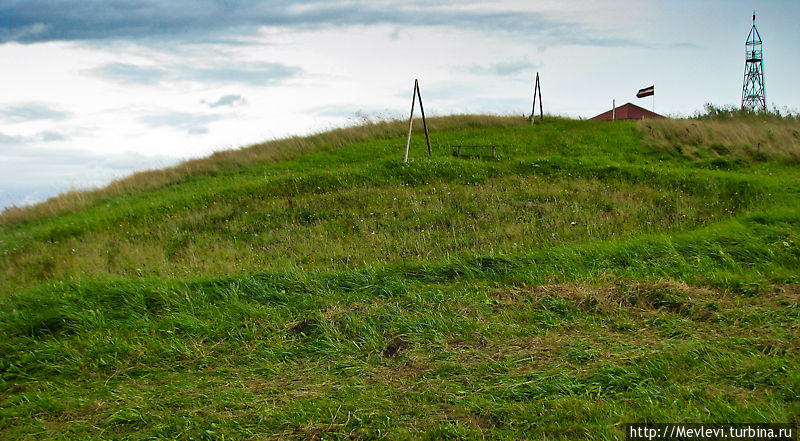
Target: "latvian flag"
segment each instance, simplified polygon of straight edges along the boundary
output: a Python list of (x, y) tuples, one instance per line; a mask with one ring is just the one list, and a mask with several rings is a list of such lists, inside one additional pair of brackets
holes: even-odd
[(637, 94), (637, 98), (641, 98), (654, 95), (654, 86), (649, 86), (651, 87), (644, 88), (639, 90)]

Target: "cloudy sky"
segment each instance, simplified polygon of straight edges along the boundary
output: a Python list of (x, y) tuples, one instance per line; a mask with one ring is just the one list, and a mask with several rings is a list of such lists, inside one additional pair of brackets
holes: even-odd
[[(800, 3), (796, 0), (480, 0), (333, 1), (165, 0), (0, 0), (0, 207), (39, 201), (68, 189), (98, 186), (137, 170), (171, 165), (181, 160), (288, 135), (304, 134), (353, 123), (363, 116), (407, 118), (414, 78), (419, 78), (426, 111), (432, 114), (469, 113), (519, 114), (530, 112), (534, 74), (540, 73), (545, 112), (573, 117), (590, 117), (610, 108), (612, 100), (636, 103), (664, 114), (689, 116), (707, 104), (740, 105), (745, 44), (754, 8), (764, 47), (767, 105), (796, 111), (800, 106), (800, 89), (797, 85)], [(636, 89), (655, 84), (656, 100), (635, 98)]]

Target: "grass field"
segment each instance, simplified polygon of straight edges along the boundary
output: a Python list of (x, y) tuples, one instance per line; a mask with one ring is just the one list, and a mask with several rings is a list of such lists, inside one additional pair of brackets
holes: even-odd
[[(434, 155), (426, 157), (423, 134), (412, 136), (412, 162), (402, 165), (405, 121), (378, 122), (221, 153), (166, 170), (138, 174), (99, 190), (66, 194), (38, 206), (10, 209), (0, 216), (0, 439), (623, 439), (625, 422), (798, 422), (800, 411), (800, 121), (795, 117), (715, 114), (696, 119), (606, 123), (552, 118), (534, 126), (516, 117), (456, 116), (431, 120)], [(465, 149), (458, 158), (451, 145), (498, 144), (497, 158), (487, 149)]]

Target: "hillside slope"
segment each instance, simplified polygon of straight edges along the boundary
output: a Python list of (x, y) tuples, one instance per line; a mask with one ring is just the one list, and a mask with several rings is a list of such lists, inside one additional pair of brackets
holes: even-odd
[[(798, 120), (596, 122), (552, 119), (532, 127), (520, 118), (460, 116), (432, 120), (433, 157), (425, 156), (423, 135), (412, 136), (412, 162), (401, 164), (404, 122), (382, 122), (232, 151), (165, 170), (141, 174), (94, 192), (70, 194), (36, 207), (4, 212), (0, 221), (0, 436), (11, 439), (85, 438), (90, 439), (346, 439), (621, 438), (626, 421), (729, 421), (798, 422), (800, 307), (800, 210)], [(497, 145), (496, 158), (488, 148), (464, 147), (459, 158), (454, 145)]]

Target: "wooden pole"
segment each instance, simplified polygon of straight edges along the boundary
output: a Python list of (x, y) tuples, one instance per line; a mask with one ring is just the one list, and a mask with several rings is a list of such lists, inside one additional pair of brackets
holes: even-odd
[(408, 159), (410, 144), (410, 140), (412, 131), (413, 119), (414, 108), (416, 97), (417, 88), (418, 84), (416, 78), (415, 80), (414, 90), (412, 92), (412, 103), (409, 122), (409, 126), (407, 138), (407, 144), (405, 150), (404, 158), (404, 162), (408, 163)]
[(420, 103), (420, 108), (422, 116), (423, 123), (426, 140), (428, 151), (428, 155), (432, 157), (432, 152), (427, 125), (421, 96), (420, 91), (417, 80), (415, 80), (415, 85), (416, 93)]
[(543, 121), (543, 107), (541, 92), (541, 84), (540, 84), (538, 72), (537, 71), (536, 78), (536, 82), (538, 86), (539, 99), (540, 115), (541, 120)]
[(535, 113), (536, 101), (537, 91), (539, 87), (539, 81), (538, 72), (537, 72), (533, 97), (532, 109), (531, 114), (531, 125), (533, 125), (535, 121)]
[(615, 119), (615, 114), (616, 108), (615, 103), (615, 99), (613, 99), (612, 102), (612, 121), (616, 120)]
[(537, 97), (538, 93), (540, 113), (540, 119), (543, 120), (543, 106), (542, 102), (540, 81), (538, 71), (536, 75), (534, 92), (533, 97), (532, 109), (531, 114), (531, 125), (533, 125), (535, 121), (535, 112)]

